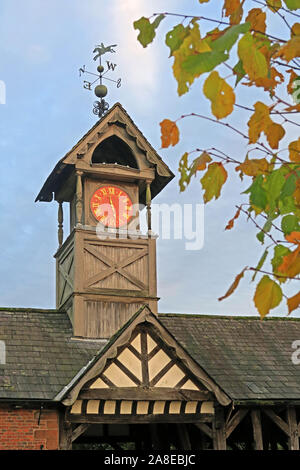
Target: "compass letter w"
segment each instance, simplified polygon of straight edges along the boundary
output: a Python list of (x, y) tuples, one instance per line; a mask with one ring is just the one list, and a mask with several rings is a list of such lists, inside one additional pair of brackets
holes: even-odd
[(106, 61), (107, 63), (108, 69), (111, 70), (111, 68), (114, 72), (114, 70), (117, 65), (118, 64), (111, 63), (113, 62)]

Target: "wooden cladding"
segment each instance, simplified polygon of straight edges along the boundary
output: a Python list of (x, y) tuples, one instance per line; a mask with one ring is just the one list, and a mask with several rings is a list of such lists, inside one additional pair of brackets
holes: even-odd
[(75, 336), (94, 338), (110, 338), (143, 304), (148, 304), (153, 312), (157, 313), (156, 270), (156, 240), (148, 238), (133, 239), (127, 238), (100, 239), (94, 230), (90, 230), (85, 227), (77, 227), (63, 244), (56, 254), (57, 264), (57, 308), (68, 309), (71, 302), (72, 320)]

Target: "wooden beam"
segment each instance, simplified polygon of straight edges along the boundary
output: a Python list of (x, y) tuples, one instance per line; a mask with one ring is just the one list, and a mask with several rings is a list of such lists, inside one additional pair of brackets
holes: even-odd
[(116, 423), (121, 424), (150, 423), (187, 423), (212, 422), (213, 418), (212, 415), (204, 414), (197, 414), (193, 415), (189, 414), (167, 415), (102, 415), (68, 414), (67, 420), (72, 423), (80, 423), (97, 424), (108, 423), (112, 424)]
[(65, 419), (65, 413), (61, 412), (59, 414), (59, 449), (62, 450), (71, 450), (72, 448), (72, 442), (71, 438), (72, 432), (72, 425), (68, 422)]
[(287, 408), (287, 416), (289, 435), (289, 450), (299, 450), (299, 436), (297, 423), (296, 416), (296, 412), (295, 407), (291, 407), (293, 406)]
[(266, 409), (262, 408), (262, 411), (279, 427), (288, 437), (289, 435), (289, 429), (288, 425), (284, 422), (284, 420), (277, 415), (275, 413), (272, 409)]
[(212, 439), (213, 437), (213, 431), (207, 424), (203, 423), (195, 423), (195, 426), (207, 436)]
[(176, 426), (180, 447), (181, 448), (177, 450), (191, 450), (191, 445), (189, 436), (186, 424), (182, 423), (182, 424), (177, 423)]
[(226, 440), (226, 432), (225, 425), (224, 412), (223, 408), (216, 408), (216, 411), (215, 418), (213, 421), (213, 444), (214, 450), (225, 450), (227, 449)]
[(229, 421), (226, 426), (226, 437), (227, 439), (244, 418), (248, 412), (248, 409), (242, 408), (243, 409), (239, 409), (235, 414)]
[(59, 202), (58, 211), (58, 239), (59, 247), (61, 247), (63, 243), (63, 203), (61, 202)]
[(79, 396), (79, 399), (100, 399), (133, 400), (166, 400), (166, 398), (169, 400), (192, 401), (209, 401), (213, 398), (209, 392), (205, 392), (194, 390), (180, 390), (165, 388), (164, 389), (152, 387), (143, 389), (142, 387), (123, 388), (113, 388), (105, 389), (88, 389), (82, 390)]
[(251, 415), (253, 431), (255, 450), (263, 450), (262, 425), (261, 427), (261, 414), (259, 409), (255, 409), (251, 410)]
[(71, 441), (73, 442), (89, 428), (91, 426), (88, 424), (80, 424), (80, 425), (76, 427), (74, 431), (72, 432)]

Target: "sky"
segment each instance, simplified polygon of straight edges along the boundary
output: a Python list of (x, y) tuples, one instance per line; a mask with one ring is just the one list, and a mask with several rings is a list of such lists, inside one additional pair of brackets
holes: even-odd
[[(109, 0), (50, 0), (0, 0), (0, 53), (1, 57), (0, 78), (6, 84), (6, 104), (0, 104), (0, 228), (1, 249), (0, 262), (0, 305), (4, 307), (55, 308), (55, 265), (53, 256), (57, 248), (57, 204), (33, 202), (46, 178), (57, 162), (97, 121), (92, 113), (93, 93), (83, 89), (78, 70), (83, 64), (93, 71), (95, 65), (92, 52), (96, 44), (117, 44), (116, 53), (107, 58), (118, 64), (111, 78), (122, 78), (121, 89), (110, 84), (107, 100), (111, 105), (120, 102), (162, 158), (177, 176), (155, 199), (155, 203), (201, 204), (203, 200), (198, 176), (184, 193), (179, 193), (177, 164), (183, 152), (199, 148), (218, 147), (240, 160), (244, 160), (248, 144), (228, 129), (190, 117), (179, 123), (181, 141), (175, 148), (161, 149), (159, 124), (165, 117), (174, 120), (180, 116), (192, 112), (210, 115), (210, 106), (202, 94), (203, 79), (196, 80), (189, 93), (179, 98), (177, 94), (177, 85), (171, 71), (172, 59), (168, 58), (168, 49), (164, 44), (164, 36), (174, 23), (174, 17), (163, 20), (153, 44), (145, 49), (137, 42), (133, 21), (163, 11), (220, 17), (220, 0), (212, 0), (211, 4), (200, 6), (197, 0)], [(258, 315), (252, 300), (255, 286), (249, 274), (245, 276), (235, 294), (220, 303), (217, 299), (224, 294), (237, 274), (246, 266), (256, 265), (264, 249), (255, 238), (256, 231), (254, 225), (240, 217), (233, 231), (224, 231), (227, 222), (235, 213), (235, 205), (246, 198), (241, 194), (250, 182), (242, 184), (233, 170), (219, 200), (206, 204), (204, 211), (204, 247), (197, 251), (188, 251), (185, 246), (186, 240), (157, 240), (158, 295), (160, 312), (236, 315)], [(242, 110), (235, 113), (230, 121), (245, 131), (250, 114)], [(243, 105), (251, 99), (251, 90), (243, 89)], [(272, 311), (276, 315), (286, 315), (286, 307), (280, 307)], [(271, 27), (276, 31), (280, 28), (273, 18)], [(298, 138), (292, 128), (289, 135)], [(291, 285), (287, 289), (295, 293), (295, 287)], [(203, 30), (213, 26), (205, 24)]]

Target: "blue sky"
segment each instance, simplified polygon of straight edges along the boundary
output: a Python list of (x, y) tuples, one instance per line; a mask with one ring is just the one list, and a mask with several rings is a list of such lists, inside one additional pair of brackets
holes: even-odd
[[(84, 64), (91, 69), (94, 67), (92, 51), (96, 43), (117, 44), (117, 53), (110, 57), (119, 65), (114, 73), (116, 79), (122, 76), (122, 87), (118, 89), (111, 85), (107, 99), (110, 104), (119, 101), (177, 176), (156, 199), (155, 203), (202, 203), (202, 193), (198, 177), (183, 195), (179, 193), (177, 171), (179, 158), (184, 152), (195, 148), (218, 147), (243, 161), (248, 145), (236, 135), (221, 126), (190, 118), (180, 122), (181, 142), (174, 148), (161, 150), (159, 122), (166, 118), (175, 119), (183, 114), (193, 112), (210, 113), (209, 103), (201, 94), (203, 79), (196, 81), (188, 94), (178, 98), (167, 47), (163, 43), (164, 36), (174, 22), (171, 18), (164, 20), (153, 44), (144, 50), (136, 40), (137, 33), (132, 26), (134, 20), (161, 10), (219, 17), (220, 0), (214, 0), (203, 8), (196, 0), (183, 1), (169, 0), (115, 0), (106, 2), (99, 0), (25, 0), (0, 0), (1, 57), (0, 80), (6, 81), (6, 105), (0, 105), (0, 145), (1, 163), (0, 186), (0, 235), (2, 247), (0, 261), (0, 306), (53, 308), (55, 304), (55, 266), (53, 256), (57, 248), (57, 204), (33, 203), (42, 185), (57, 162), (96, 121), (92, 112), (93, 94), (83, 89), (77, 69)], [(185, 251), (185, 241), (176, 240), (170, 241), (158, 240), (158, 293), (161, 298), (159, 305), (160, 312), (173, 312), (242, 315), (257, 315), (252, 300), (254, 288), (249, 275), (245, 277), (236, 293), (221, 303), (217, 300), (227, 289), (235, 276), (246, 265), (255, 265), (263, 251), (255, 237), (255, 227), (241, 218), (233, 231), (225, 232), (224, 227), (235, 211), (235, 205), (242, 199), (240, 194), (249, 182), (242, 187), (237, 174), (233, 171), (220, 199), (205, 206), (205, 237), (203, 250)], [(244, 130), (250, 114), (240, 110), (230, 120)], [(251, 100), (251, 91), (244, 87), (242, 105)], [(274, 314), (283, 314), (287, 310), (281, 307), (274, 310)], [(273, 19), (272, 28), (277, 31), (279, 27)], [(211, 23), (203, 28), (213, 29)], [(291, 129), (291, 135), (296, 138), (295, 131)], [(291, 294), (296, 287), (290, 286)]]

